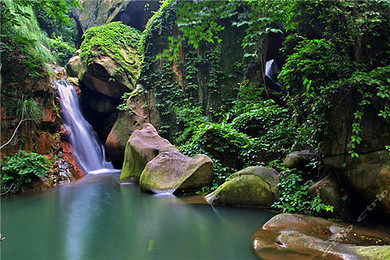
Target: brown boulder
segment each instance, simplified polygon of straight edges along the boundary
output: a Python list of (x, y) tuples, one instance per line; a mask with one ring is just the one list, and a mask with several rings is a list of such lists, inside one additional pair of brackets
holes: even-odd
[(334, 207), (333, 212), (339, 216), (345, 217), (349, 217), (351, 215), (351, 211), (350, 207), (347, 202), (347, 195), (340, 184), (334, 176), (328, 176), (323, 179), (313, 184), (309, 189), (309, 195), (313, 198), (318, 194), (324, 204), (329, 205)]
[(376, 231), (342, 223), (338, 223), (319, 218), (294, 214), (278, 214), (262, 226), (252, 237), (252, 248), (256, 255), (262, 259), (327, 259), (331, 260), (336, 259), (387, 259), (390, 255), (390, 235), (386, 233)]

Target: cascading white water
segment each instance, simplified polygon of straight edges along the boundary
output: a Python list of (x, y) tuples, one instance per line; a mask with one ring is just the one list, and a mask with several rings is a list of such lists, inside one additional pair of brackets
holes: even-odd
[(64, 81), (56, 81), (55, 83), (61, 102), (60, 102), (63, 113), (64, 128), (70, 133), (70, 140), (73, 150), (72, 152), (80, 167), (89, 173), (95, 173), (104, 171), (104, 169), (113, 169), (112, 164), (105, 159), (105, 151), (103, 146), (99, 143), (97, 135), (93, 128), (85, 119), (81, 112), (78, 99), (77, 94), (73, 86)]

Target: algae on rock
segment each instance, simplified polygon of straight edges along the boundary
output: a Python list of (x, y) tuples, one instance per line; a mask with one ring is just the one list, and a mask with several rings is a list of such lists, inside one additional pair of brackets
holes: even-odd
[(206, 200), (211, 204), (221, 205), (242, 206), (256, 206), (269, 207), (277, 200), (279, 196), (277, 184), (279, 183), (279, 177), (274, 169), (260, 166), (252, 166), (254, 167), (249, 167), (231, 175), (229, 180), (221, 185), (213, 192), (206, 196)]

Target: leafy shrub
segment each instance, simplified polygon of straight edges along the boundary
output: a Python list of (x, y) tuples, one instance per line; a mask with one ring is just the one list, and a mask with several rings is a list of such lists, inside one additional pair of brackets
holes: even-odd
[(18, 153), (11, 157), (5, 156), (4, 160), (2, 164), (1, 185), (1, 192), (5, 193), (9, 192), (14, 193), (20, 190), (20, 188), (26, 184), (39, 179), (47, 176), (49, 169), (49, 160), (44, 156), (36, 153), (19, 150)]
[(310, 198), (308, 194), (308, 190), (310, 186), (310, 181), (304, 182), (302, 176), (296, 173), (292, 173), (291, 170), (285, 169), (278, 185), (280, 193), (280, 199), (271, 206), (279, 212), (286, 213), (299, 213), (309, 215), (317, 215), (322, 212), (330, 211), (333, 212), (333, 206), (331, 206), (324, 204), (318, 193), (314, 198)]
[(77, 50), (67, 42), (65, 42), (61, 36), (57, 36), (53, 33), (52, 38), (49, 39), (50, 48), (52, 52), (56, 58), (57, 62), (62, 66), (66, 64), (66, 63), (75, 52)]
[(238, 158), (242, 148), (248, 143), (249, 137), (229, 127), (230, 126), (214, 123), (206, 123), (204, 124), (200, 124), (194, 132), (193, 136), (183, 145), (179, 146), (179, 150), (185, 154), (191, 156), (201, 153), (208, 155), (214, 162), (215, 177), (214, 184), (218, 185), (222, 184), (227, 177), (236, 170), (242, 168), (242, 163)]

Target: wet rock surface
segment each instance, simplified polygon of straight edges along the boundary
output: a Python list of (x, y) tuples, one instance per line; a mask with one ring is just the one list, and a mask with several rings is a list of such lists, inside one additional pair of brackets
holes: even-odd
[(262, 259), (357, 259), (390, 259), (390, 234), (385, 233), (342, 223), (333, 222), (326, 219), (295, 214), (278, 214), (262, 226), (252, 237), (252, 248), (255, 254)]
[(135, 130), (128, 140), (126, 147), (123, 164), (121, 176), (120, 177), (121, 181), (133, 181), (138, 182), (139, 178), (147, 163), (153, 159), (159, 154), (162, 149), (166, 149), (173, 148), (169, 141), (159, 136), (155, 128), (151, 124), (147, 123), (141, 130)]

